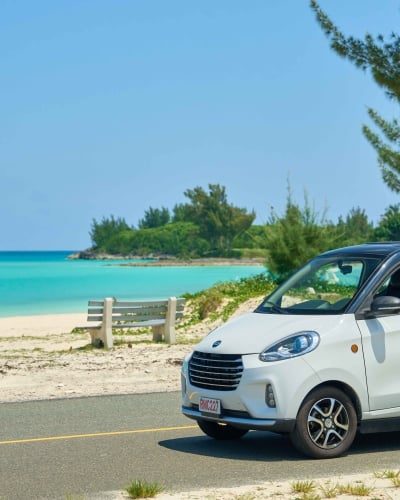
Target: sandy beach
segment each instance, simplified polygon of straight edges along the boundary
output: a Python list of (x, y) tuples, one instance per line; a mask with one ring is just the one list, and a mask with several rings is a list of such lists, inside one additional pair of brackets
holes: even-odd
[(121, 345), (110, 350), (98, 349), (85, 349), (90, 343), (90, 333), (71, 333), (75, 328), (86, 325), (86, 316), (81, 314), (64, 314), (58, 315), (0, 318), (0, 377), (1, 387), (0, 402), (20, 401), (55, 398), (163, 391), (174, 391), (179, 389), (180, 375), (180, 366), (183, 358), (191, 349), (190, 345), (175, 344), (170, 346), (149, 343), (151, 335), (142, 335), (140, 339), (132, 338), (132, 342)]
[[(204, 335), (221, 322), (207, 320), (198, 325), (177, 329), (177, 344), (171, 345), (151, 343), (151, 334), (119, 338), (124, 342), (110, 350), (86, 348), (90, 343), (90, 334), (83, 331), (73, 332), (73, 330), (86, 324), (86, 314), (63, 314), (55, 315), (0, 318), (0, 380), (1, 386), (0, 403), (46, 399), (91, 396), (99, 395), (175, 391), (180, 390), (180, 369), (183, 358)], [(291, 491), (291, 482), (267, 482), (254, 485), (245, 485), (241, 488), (227, 489), (215, 489), (174, 493), (165, 492), (157, 496), (158, 500), (179, 499), (233, 499), (273, 498), (292, 499), (300, 497)], [(372, 486), (371, 495), (362, 498), (400, 499), (400, 488), (395, 489), (389, 479), (375, 477), (372, 473), (354, 476), (332, 477), (316, 481), (319, 487), (334, 483), (340, 484), (361, 483)], [(253, 310), (261, 298), (246, 301), (234, 315)], [(128, 498), (126, 493), (119, 491), (106, 494), (107, 498), (120, 499)], [(338, 494), (335, 498), (359, 498), (356, 496)]]
[[(196, 343), (221, 322), (207, 320), (195, 325), (185, 326), (185, 316), (176, 330), (177, 343), (173, 345), (151, 342), (153, 334), (129, 335), (122, 329), (123, 336), (114, 335), (116, 346), (111, 350), (97, 349), (86, 349), (90, 344), (90, 334), (82, 329), (74, 333), (75, 328), (87, 326), (86, 313), (36, 316), (24, 316), (0, 318), (0, 379), (2, 390), (0, 396), (0, 402), (114, 394), (175, 391), (180, 389), (180, 369), (183, 358), (191, 351)], [(261, 302), (261, 297), (246, 302), (236, 311), (235, 315), (254, 309)]]

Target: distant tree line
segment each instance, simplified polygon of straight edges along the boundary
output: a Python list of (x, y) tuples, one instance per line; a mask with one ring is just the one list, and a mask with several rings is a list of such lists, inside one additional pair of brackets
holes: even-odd
[(169, 256), (179, 258), (228, 257), (246, 258), (253, 257), (265, 258), (270, 272), (280, 279), (317, 254), (332, 248), (357, 244), (370, 241), (400, 241), (400, 205), (390, 205), (375, 228), (364, 210), (358, 207), (352, 208), (345, 217), (340, 216), (336, 223), (328, 220), (325, 213), (319, 214), (310, 204), (306, 195), (303, 207), (294, 201), (289, 187), (284, 213), (279, 215), (272, 210), (266, 224), (260, 225), (253, 224), (256, 214), (244, 208), (240, 208), (228, 202), (226, 188), (217, 184), (210, 184), (207, 191), (200, 187), (186, 190), (187, 203), (176, 205), (171, 212), (166, 207), (158, 208), (150, 207), (145, 212), (143, 218), (139, 220), (137, 228), (129, 225), (124, 218), (105, 217), (100, 221), (93, 220), (90, 235), (92, 242), (91, 252), (96, 254), (131, 255), (145, 257), (150, 256)]
[(179, 204), (174, 207), (172, 213), (166, 207), (158, 208), (151, 207), (145, 211), (144, 216), (138, 223), (138, 228), (128, 225), (125, 219), (112, 216), (108, 218), (103, 218), (100, 222), (93, 220), (90, 236), (92, 241), (92, 250), (96, 252), (113, 254), (158, 255), (170, 255), (182, 258), (212, 256), (232, 256), (235, 238), (248, 231), (255, 219), (255, 213), (232, 205), (228, 201), (225, 187), (215, 184), (209, 184), (207, 193), (201, 186), (186, 190), (183, 194), (189, 199), (187, 203)]

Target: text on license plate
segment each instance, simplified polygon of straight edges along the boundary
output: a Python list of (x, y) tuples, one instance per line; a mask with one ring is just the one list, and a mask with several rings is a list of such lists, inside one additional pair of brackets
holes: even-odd
[(200, 400), (199, 404), (199, 408), (200, 412), (209, 413), (220, 415), (221, 411), (221, 402), (219, 399), (215, 399), (203, 397), (201, 397)]

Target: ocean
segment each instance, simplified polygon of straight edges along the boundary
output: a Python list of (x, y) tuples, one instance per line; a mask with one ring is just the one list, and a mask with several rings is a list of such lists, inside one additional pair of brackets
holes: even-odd
[(179, 296), (186, 292), (192, 293), (206, 289), (219, 282), (237, 280), (241, 278), (259, 274), (265, 271), (264, 266), (211, 266), (179, 267), (130, 267), (117, 265), (129, 261), (104, 261), (70, 260), (67, 257), (76, 251), (0, 251), (0, 317), (68, 313), (86, 313), (88, 299), (102, 299), (106, 297), (115, 297), (121, 300), (140, 300), (166, 298), (172, 296)]

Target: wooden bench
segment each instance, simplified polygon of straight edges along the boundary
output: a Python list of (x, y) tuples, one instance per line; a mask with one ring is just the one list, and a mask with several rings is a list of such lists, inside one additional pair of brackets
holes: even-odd
[(85, 328), (90, 330), (92, 345), (101, 342), (105, 347), (109, 348), (113, 346), (112, 329), (139, 328), (152, 327), (154, 341), (160, 341), (164, 335), (164, 340), (170, 344), (175, 343), (175, 323), (183, 314), (185, 299), (179, 298), (171, 297), (163, 300), (145, 301), (119, 301), (114, 298), (106, 298), (100, 301), (94, 300), (89, 300), (87, 322), (97, 322), (98, 324), (94, 326), (86, 326)]

